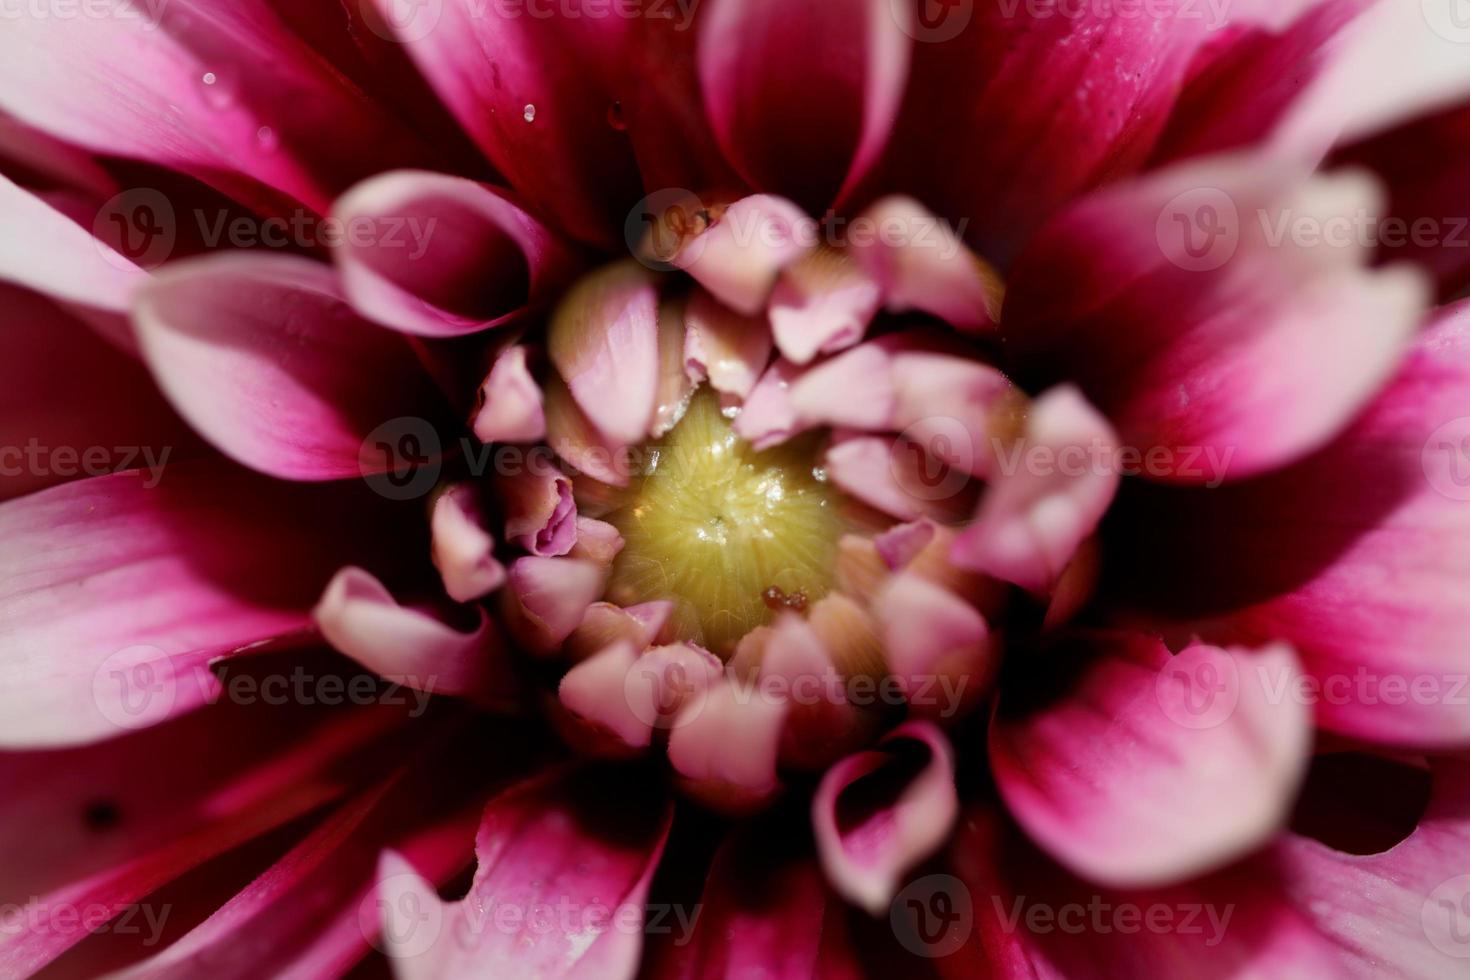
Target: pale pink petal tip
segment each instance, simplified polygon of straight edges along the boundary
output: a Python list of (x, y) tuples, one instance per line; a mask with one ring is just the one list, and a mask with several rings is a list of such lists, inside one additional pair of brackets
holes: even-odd
[(889, 428), (894, 416), (895, 396), (889, 356), (877, 343), (869, 343), (844, 352), (805, 371), (791, 384), (789, 393), (790, 403), (803, 422), (881, 431)]
[(874, 611), (883, 629), (885, 656), (891, 674), (901, 684), (913, 713), (949, 724), (964, 714), (985, 691), (996, 665), (993, 641), (984, 616), (957, 595), (911, 571), (902, 571), (888, 579), (874, 600)]
[(810, 226), (810, 219), (792, 202), (768, 195), (752, 195), (730, 204), (707, 229), (686, 243), (675, 259), (675, 264), (690, 275), (723, 304), (736, 312), (752, 317), (765, 307), (780, 271), (797, 260), (813, 246), (804, 240), (803, 229)]
[(468, 483), (458, 483), (447, 488), (435, 499), (431, 517), (432, 559), (441, 576), (446, 593), (457, 602), (472, 602), (498, 589), (505, 582), (505, 569), (494, 556), (495, 540), (484, 527), (477, 487)]
[(527, 556), (514, 561), (509, 570), (509, 594), (513, 602), (510, 610), (514, 623), (522, 628), (523, 639), (539, 649), (550, 650), (560, 645), (580, 624), (589, 606), (601, 596), (606, 583), (607, 569), (595, 562), (567, 557), (549, 557)]
[(788, 359), (799, 364), (807, 363), (820, 353), (830, 353), (852, 346), (861, 340), (881, 302), (880, 288), (843, 252), (829, 248), (819, 248), (811, 251), (783, 271), (771, 297), (769, 315), (775, 343)]
[(542, 392), (528, 369), (526, 347), (514, 344), (499, 354), (480, 389), (480, 405), (471, 424), (476, 437), (483, 443), (535, 443), (546, 437), (546, 423)]
[(788, 703), (783, 699), (769, 697), (728, 677), (708, 688), (703, 696), (686, 702), (674, 720), (668, 747), (669, 761), (693, 794), (717, 809), (739, 812), (762, 803), (778, 790), (777, 764)]
[(609, 731), (629, 747), (644, 748), (651, 744), (654, 730), (671, 728), (677, 714), (685, 705), (693, 706), (704, 699), (707, 689), (721, 677), (722, 665), (712, 654), (685, 644), (656, 647), (640, 654), (632, 644), (623, 640), (573, 667), (562, 680), (559, 693), (562, 704), (576, 715)]
[(916, 310), (937, 316), (960, 331), (979, 332), (993, 328), (998, 320), (1005, 288), (997, 272), (967, 248), (948, 223), (934, 216), (910, 197), (888, 197), (877, 202), (857, 220), (862, 227), (872, 230), (872, 236), (853, 240), (852, 255), (872, 279), (881, 286), (885, 308), (894, 313)]
[[(812, 812), (819, 857), (831, 883), (845, 898), (875, 915), (881, 915), (895, 896), (904, 874), (944, 844), (958, 816), (958, 799), (954, 782), (952, 751), (943, 734), (927, 722), (909, 722), (887, 735), (877, 748), (846, 757), (826, 773), (813, 799)], [(863, 793), (853, 791), (871, 779), (900, 777), (902, 788), (878, 801), (862, 799)]]
[(399, 605), (380, 581), (361, 568), (347, 567), (338, 572), (328, 585), (312, 615), (322, 635), (331, 646), (383, 677), (423, 692), (481, 698), (503, 696), (505, 692), (491, 689), (503, 679), (503, 643), (489, 617), (480, 609), (480, 625), (471, 633), (460, 632), (430, 614)]
[(598, 430), (611, 439), (633, 444), (645, 439), (653, 423), (660, 378), (659, 313), (656, 281), (649, 271), (631, 260), (604, 268), (584, 278), (564, 297), (548, 328), (548, 353), (579, 407)]
[(694, 381), (707, 379), (714, 390), (743, 399), (749, 396), (769, 361), (773, 345), (769, 329), (764, 319), (739, 314), (725, 307), (703, 289), (696, 289), (690, 298), (686, 310), (686, 331), (684, 357), (687, 375)]
[(1116, 437), (1106, 420), (1074, 389), (1065, 386), (1049, 391), (1033, 404), (1022, 437), (998, 453), (1000, 470), (983, 497), (974, 525), (958, 538), (952, 551), (955, 564), (1009, 581), (1035, 592), (1049, 591), (1081, 543), (1093, 532), (1115, 495), (1120, 479)]
[(1139, 633), (1083, 634), (1050, 653), (1077, 678), (1071, 690), (1038, 709), (999, 707), (991, 729), (990, 755), (1000, 794), (1025, 831), (1062, 863), (1091, 880), (1118, 887), (1148, 887), (1175, 882), (1221, 867), (1268, 841), (1286, 822), (1308, 759), (1312, 736), (1311, 708), (1304, 699), (1281, 693), (1298, 690), (1300, 671), (1293, 650), (1282, 644), (1253, 651), (1196, 644), (1173, 656), (1159, 639)]

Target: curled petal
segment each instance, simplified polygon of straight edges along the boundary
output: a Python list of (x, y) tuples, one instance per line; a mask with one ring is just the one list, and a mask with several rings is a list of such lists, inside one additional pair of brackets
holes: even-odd
[(902, 686), (911, 709), (919, 715), (950, 723), (982, 696), (997, 664), (993, 640), (982, 613), (959, 597), (912, 571), (903, 571), (889, 579), (874, 599), (874, 612), (882, 626), (885, 656), (890, 673)]
[(459, 602), (472, 602), (498, 589), (505, 582), (505, 569), (494, 556), (495, 541), (485, 527), (477, 488), (472, 483), (458, 483), (445, 488), (435, 499), (431, 515), (432, 559), (440, 573), (447, 595)]
[(578, 626), (590, 605), (602, 595), (607, 580), (607, 567), (583, 559), (527, 556), (512, 563), (509, 574), (509, 596), (512, 604), (510, 610), (523, 628), (524, 639), (538, 649), (549, 650), (560, 645)]
[(892, 900), (905, 873), (943, 846), (958, 815), (958, 798), (955, 790), (952, 751), (943, 734), (927, 722), (908, 722), (885, 737), (877, 748), (850, 756), (837, 763), (825, 775), (813, 799), (812, 810), (818, 852), (829, 880), (844, 897), (875, 915), (881, 915)]
[(527, 368), (527, 350), (519, 344), (508, 347), (498, 355), (479, 391), (479, 406), (472, 421), (472, 427), (476, 437), (483, 443), (534, 443), (546, 437), (547, 429), (541, 390)]
[(705, 229), (685, 243), (674, 258), (674, 265), (688, 273), (722, 304), (743, 315), (754, 316), (764, 308), (781, 270), (799, 259), (813, 246), (803, 241), (803, 229), (810, 226), (810, 219), (792, 202), (767, 195), (752, 195), (731, 203)]
[(778, 790), (777, 759), (787, 707), (785, 700), (758, 696), (727, 677), (709, 688), (705, 697), (689, 702), (675, 719), (669, 736), (668, 759), (693, 793), (710, 804), (723, 809), (739, 810), (770, 798)]
[(461, 696), (476, 700), (505, 698), (503, 670), (504, 649), (496, 628), (482, 609), (478, 627), (471, 633), (460, 632), (431, 615), (399, 605), (379, 580), (360, 568), (349, 567), (341, 570), (329, 583), (312, 615), (320, 632), (333, 647), (385, 678), (425, 692)]
[(495, 188), (461, 178), (424, 172), (402, 171), (377, 176), (353, 188), (335, 204), (334, 215), (352, 232), (336, 251), (346, 297), (364, 317), (402, 331), (429, 337), (450, 337), (493, 327), (527, 304), (535, 303), (567, 280), (573, 258), (544, 227)]
[(695, 707), (722, 675), (722, 665), (714, 655), (686, 644), (656, 647), (645, 652), (637, 652), (631, 643), (619, 642), (575, 666), (562, 680), (558, 693), (563, 705), (580, 717), (607, 730), (631, 748), (649, 747), (656, 729), (669, 729), (684, 706)]
[(534, 555), (548, 557), (567, 554), (578, 541), (578, 522), (571, 481), (548, 466), (525, 470), (517, 474), (498, 477), (495, 483), (505, 510), (505, 537), (508, 542)]
[(1117, 491), (1120, 473), (1114, 458), (1117, 442), (1108, 424), (1075, 390), (1065, 386), (1044, 394), (1032, 407), (1022, 438), (1002, 451), (1001, 471), (985, 493), (974, 524), (956, 540), (952, 554), (957, 565), (998, 577), (1034, 591), (1047, 591), (1068, 564), (1080, 543), (1093, 533)]
[(624, 540), (616, 527), (606, 522), (585, 516), (577, 516), (576, 521), (576, 542), (568, 553), (570, 557), (588, 560), (604, 567), (610, 566), (624, 546)]

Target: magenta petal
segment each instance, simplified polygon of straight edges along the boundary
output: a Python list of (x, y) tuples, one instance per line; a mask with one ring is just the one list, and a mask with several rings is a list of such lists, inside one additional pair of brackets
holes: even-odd
[(310, 609), (327, 578), (342, 561), (377, 562), (402, 539), (363, 487), (310, 488), (274, 483), (218, 460), (170, 464), (160, 475), (140, 470), (74, 482), (0, 504), (0, 534), (7, 543), (0, 566), (0, 655), (7, 677), (0, 714), (0, 742), (15, 745), (67, 744), (111, 737), (196, 707), (219, 686), (206, 664), (239, 649), (308, 629)]
[(406, 171), (377, 176), (353, 188), (336, 203), (333, 216), (346, 228), (341, 246), (335, 251), (346, 296), (363, 317), (405, 332), (434, 337), (456, 336), (493, 326), (521, 308), (542, 299), (566, 281), (572, 269), (573, 257), (542, 225), (495, 188), (460, 178), (424, 172)]
[(1463, 973), (1468, 947), (1462, 924), (1462, 903), (1470, 889), (1463, 859), (1470, 845), (1470, 774), (1463, 760), (1442, 758), (1431, 761), (1432, 790), (1429, 803), (1414, 832), (1385, 852), (1366, 855), (1349, 855), (1307, 838), (1288, 836), (1279, 847), (1288, 875), (1289, 887), (1297, 907), (1344, 953), (1352, 976), (1368, 977), (1382, 972), (1385, 963), (1405, 977), (1447, 977)]
[(911, 40), (899, 20), (905, 8), (892, 6), (885, 0), (845, 0), (795, 10), (777, 0), (734, 1), (716, 0), (703, 15), (699, 48), (699, 74), (711, 123), (728, 158), (752, 186), (793, 197), (816, 211), (830, 205), (844, 187), (859, 180), (884, 147), (907, 77)]
[[(657, 787), (615, 770), (571, 769), (529, 781), (494, 798), (484, 812), (476, 844), (478, 867), (467, 899), (447, 905), (401, 864), (389, 863), (380, 868), (380, 881), (392, 889), (384, 895), (384, 938), (402, 976), (462, 980), (492, 976), (500, 980), (587, 980), (634, 976), (642, 947), (644, 903), (670, 828), (672, 808)], [(405, 929), (393, 916), (409, 908), (426, 910), (440, 925), (435, 935)], [(419, 905), (393, 901), (401, 895), (417, 896)]]
[(133, 294), (146, 278), (144, 272), (130, 260), (92, 236), (91, 230), (81, 226), (37, 197), (0, 174), (0, 280), (26, 286), (60, 299), (115, 312), (127, 311)]
[[(0, 284), (0, 304), (6, 313), (0, 334), (7, 355), (0, 367), (0, 445), (13, 448), (8, 459), (0, 498), (18, 496), (61, 482), (127, 467), (156, 464), (200, 452), (199, 440), (163, 399), (144, 366), (97, 335), (92, 328), (42, 296), (14, 287)], [(42, 452), (36, 465), (23, 465), (30, 446)]]
[(428, 379), (404, 339), (355, 317), (341, 298), (331, 268), (301, 258), (237, 253), (184, 262), (157, 276), (141, 291), (134, 321), (143, 352), (161, 387), (184, 416), (211, 441), (233, 457), (264, 472), (287, 479), (324, 480), (381, 472), (390, 462), (366, 437), (388, 422), (432, 427), (424, 415), (431, 404)]
[(1120, 479), (1116, 456), (1116, 438), (1105, 420), (1073, 389), (1064, 386), (1047, 392), (1031, 407), (1022, 436), (1007, 447), (997, 448), (999, 473), (984, 494), (974, 523), (956, 542), (952, 554), (957, 565), (995, 576), (1037, 592), (1049, 591), (1083, 541), (1091, 535), (1114, 498)]
[(1284, 824), (1310, 752), (1311, 710), (1302, 700), (1277, 694), (1294, 684), (1300, 671), (1291, 648), (1279, 645), (1256, 652), (1196, 645), (1173, 657), (1160, 640), (1143, 634), (1085, 634), (1064, 650), (1049, 652), (1051, 670), (1078, 677), (1059, 697), (1037, 707), (1002, 702), (991, 729), (990, 755), (1000, 793), (1025, 830), (1062, 863), (1090, 880), (1120, 887), (1143, 887), (1180, 880), (1224, 865), (1264, 843)]
[(472, 429), (482, 443), (534, 443), (546, 437), (546, 424), (542, 392), (527, 367), (527, 348), (519, 344), (508, 347), (498, 355), (480, 390), (480, 405), (472, 421)]
[(468, 602), (481, 598), (499, 588), (506, 579), (505, 569), (494, 556), (495, 541), (484, 526), (478, 488), (471, 482), (449, 485), (435, 499), (431, 513), (432, 559), (441, 576), (446, 594), (458, 602)]
[(1111, 549), (1102, 584), (1119, 589), (1133, 606), (1199, 622), (1197, 628), (1239, 642), (1289, 641), (1319, 687), (1308, 693), (1323, 727), (1369, 740), (1411, 746), (1459, 746), (1470, 740), (1470, 718), (1460, 702), (1470, 611), (1462, 596), (1470, 564), (1464, 542), (1470, 531), (1470, 425), (1470, 304), (1444, 309), (1435, 325), (1421, 335), (1399, 375), (1353, 427), (1321, 452), (1288, 470), (1239, 485), (1183, 494), (1173, 489), (1122, 497), (1117, 528), (1139, 561)]
[(884, 738), (878, 748), (849, 756), (827, 771), (813, 799), (813, 819), (818, 851), (828, 878), (844, 897), (877, 916), (887, 908), (906, 872), (939, 849), (949, 835), (958, 814), (952, 751), (942, 732), (927, 722), (908, 722)]
[(464, 129), (525, 201), (576, 239), (606, 247), (618, 243), (624, 220), (641, 187), (632, 144), (608, 120), (618, 96), (608, 78), (625, 78), (637, 38), (637, 18), (609, 16), (605, 7), (583, 12), (581, 3), (534, 13), (528, 8), (502, 11), (482, 7), (472, 0), (447, 0), (400, 13), (392, 0), (368, 0), (396, 30), (419, 68)]
[(17, 17), (0, 40), (0, 108), (42, 131), (107, 156), (147, 161), (192, 175), (250, 203), (279, 204), (284, 194), (323, 214), (335, 193), (361, 176), (431, 156), (426, 144), (372, 103), (351, 81), (304, 41), (262, 0), (247, 0), (222, 7), (202, 0), (185, 0), (150, 7), (133, 5), (102, 6), (102, 15)]
[[(1368, 272), (1368, 243), (1300, 234), (1294, 229), (1304, 220), (1323, 228), (1383, 211), (1376, 185), (1359, 175), (1316, 178), (1294, 187), (1282, 166), (1205, 162), (1164, 172), (1092, 197), (1044, 228), (1013, 271), (1004, 326), (1018, 356), (1037, 373), (1074, 382), (1108, 416), (1137, 460), (1131, 466), (1153, 479), (1214, 485), (1286, 464), (1321, 446), (1346, 425), (1391, 375), (1421, 318), (1428, 296), (1419, 275), (1404, 268)], [(1335, 352), (1317, 371), (1303, 373), (1294, 367), (1327, 347)], [(1204, 229), (1213, 214), (1220, 223)]]
[(427, 613), (399, 605), (379, 580), (360, 568), (349, 567), (341, 570), (329, 583), (313, 613), (317, 627), (330, 645), (385, 679), (419, 691), (487, 700), (505, 696), (505, 684), (502, 641), (494, 624), (481, 609), (479, 626), (471, 633), (461, 632)]

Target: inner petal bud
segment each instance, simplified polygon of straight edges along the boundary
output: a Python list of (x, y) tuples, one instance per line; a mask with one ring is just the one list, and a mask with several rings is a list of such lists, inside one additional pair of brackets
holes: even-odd
[(845, 529), (838, 495), (814, 469), (814, 440), (800, 439), (760, 452), (734, 433), (715, 396), (706, 388), (694, 396), (683, 419), (662, 440), (650, 446), (645, 472), (630, 488), (626, 504), (605, 518), (619, 529), (626, 542), (613, 567), (607, 598), (624, 606), (655, 600), (673, 600), (677, 632), (725, 658), (745, 632), (770, 621), (781, 611), (802, 611), (827, 593), (832, 585), (838, 539)]

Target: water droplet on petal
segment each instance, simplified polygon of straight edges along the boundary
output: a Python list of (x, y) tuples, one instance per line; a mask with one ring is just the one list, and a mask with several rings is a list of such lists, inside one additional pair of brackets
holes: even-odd
[(526, 122), (530, 123), (534, 121), (536, 114), (536, 108), (534, 104), (528, 104), (525, 105), (523, 112), (523, 117)]
[(210, 71), (204, 73), (200, 79), (202, 86), (202, 94), (207, 104), (216, 109), (227, 109), (234, 103), (235, 96), (234, 85), (228, 77), (221, 73)]
[(623, 114), (622, 106), (620, 101), (614, 101), (609, 106), (607, 113), (607, 120), (611, 128), (618, 131), (625, 131), (627, 128), (627, 124)]
[(256, 133), (256, 140), (261, 149), (266, 152), (273, 152), (279, 147), (279, 139), (271, 126), (261, 126)]

